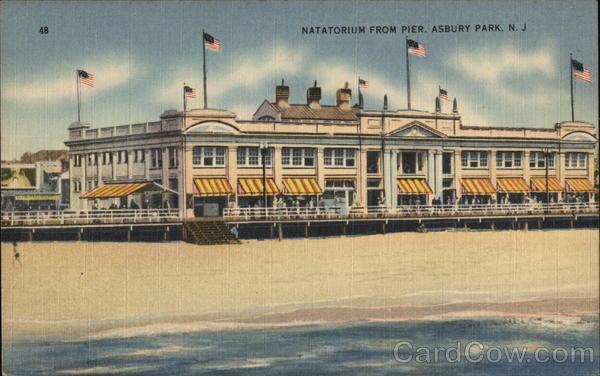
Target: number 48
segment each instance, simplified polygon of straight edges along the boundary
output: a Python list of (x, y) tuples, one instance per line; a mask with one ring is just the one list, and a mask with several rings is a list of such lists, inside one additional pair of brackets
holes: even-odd
[(46, 26), (44, 26), (40, 28), (39, 31), (40, 34), (48, 34), (49, 30), (50, 29)]

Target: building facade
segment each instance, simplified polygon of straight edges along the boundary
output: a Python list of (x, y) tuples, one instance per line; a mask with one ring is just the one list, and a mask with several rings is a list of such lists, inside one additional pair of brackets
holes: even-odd
[(193, 110), (185, 112), (168, 110), (155, 122), (97, 128), (81, 123), (74, 123), (69, 127), (70, 183), (72, 210), (109, 207), (160, 207), (178, 208), (185, 217), (219, 215), (225, 207), (265, 206), (265, 192), (268, 206), (394, 206), (439, 203), (519, 203), (531, 200), (556, 202), (574, 200), (596, 200), (593, 186), (594, 160), (597, 148), (597, 130), (592, 124), (583, 122), (563, 122), (547, 128), (484, 127), (463, 125), (455, 101), (452, 113), (441, 113), (438, 102), (434, 112), (412, 110), (376, 111), (350, 106), (351, 92), (347, 87), (337, 90), (334, 106), (321, 104), (321, 89), (315, 85), (307, 90), (307, 104), (289, 104), (289, 86), (276, 86), (275, 102), (263, 101), (251, 120), (238, 120), (233, 112), (211, 109)]

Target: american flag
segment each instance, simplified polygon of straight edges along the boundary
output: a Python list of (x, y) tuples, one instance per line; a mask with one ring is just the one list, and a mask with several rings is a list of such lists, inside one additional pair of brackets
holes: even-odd
[(82, 83), (88, 86), (93, 87), (94, 87), (94, 75), (85, 71), (81, 70), (78, 70), (78, 75), (80, 83)]
[(221, 48), (221, 42), (220, 40), (215, 38), (209, 34), (204, 32), (204, 36), (205, 46), (206, 47), (213, 50), (217, 52), (220, 52)]
[(439, 91), (439, 96), (440, 98), (445, 100), (449, 100), (448, 94), (446, 90), (440, 88)]
[(407, 42), (408, 53), (420, 56), (421, 57), (426, 57), (426, 50), (424, 45), (423, 44), (410, 39), (408, 39)]
[(359, 87), (362, 88), (368, 88), (369, 86), (369, 85), (368, 81), (364, 80), (359, 78)]
[(583, 64), (578, 61), (574, 60), (572, 60), (572, 66), (574, 71), (573, 73), (574, 77), (575, 77), (586, 82), (590, 83), (592, 82), (590, 69), (584, 68)]
[(190, 98), (196, 98), (196, 92), (195, 88), (192, 88), (188, 86), (184, 86), (185, 97)]

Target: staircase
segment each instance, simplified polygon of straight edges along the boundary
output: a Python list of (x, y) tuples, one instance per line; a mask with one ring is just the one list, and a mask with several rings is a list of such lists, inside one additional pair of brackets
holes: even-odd
[(183, 240), (189, 243), (201, 245), (228, 244), (240, 244), (239, 240), (234, 236), (224, 222), (220, 221), (200, 221), (196, 222), (185, 222), (183, 226)]

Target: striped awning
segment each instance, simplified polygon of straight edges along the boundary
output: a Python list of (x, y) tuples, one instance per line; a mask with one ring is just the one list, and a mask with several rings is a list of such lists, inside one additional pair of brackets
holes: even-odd
[(398, 178), (397, 181), (398, 190), (398, 194), (432, 194), (433, 192), (425, 179)]
[(594, 188), (589, 180), (584, 178), (569, 178), (565, 179), (567, 191), (572, 192), (587, 193), (591, 193), (595, 192)]
[(120, 197), (124, 197), (132, 194), (138, 192), (138, 191), (151, 185), (153, 183), (149, 183), (144, 183), (116, 184), (112, 184), (99, 186), (87, 192), (80, 197), (83, 198), (103, 198)]
[[(261, 196), (265, 193), (263, 191), (264, 187), (262, 178), (240, 178), (238, 181), (238, 194), (246, 196)], [(273, 178), (266, 178), (266, 194), (270, 196), (279, 195), (280, 191), (275, 182)]]
[(523, 178), (497, 178), (498, 191), (505, 193), (527, 193), (531, 192), (531, 190)]
[(497, 193), (493, 186), (489, 179), (485, 178), (463, 178), (465, 179), (460, 179), (462, 187), (462, 191), (463, 195), (493, 195)]
[(194, 183), (197, 193), (198, 197), (221, 196), (225, 196), (234, 195), (234, 192), (229, 182), (226, 178), (195, 178)]
[[(531, 182), (532, 190), (535, 192), (546, 192), (546, 177), (532, 177)], [(564, 189), (555, 177), (549, 177), (548, 182), (548, 192), (560, 192), (564, 191)]]
[(284, 178), (283, 183), (285, 190), (285, 195), (321, 195), (323, 191), (314, 178)]
[(61, 195), (57, 194), (31, 194), (27, 195), (19, 195), (15, 196), (15, 200), (20, 201), (39, 201), (43, 200), (54, 201), (59, 200), (61, 199)]

